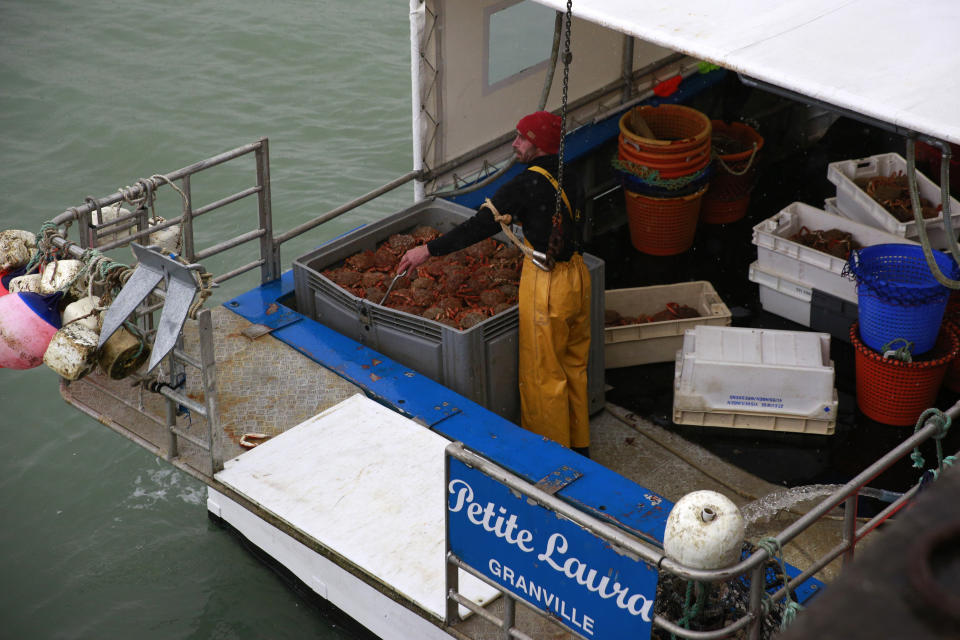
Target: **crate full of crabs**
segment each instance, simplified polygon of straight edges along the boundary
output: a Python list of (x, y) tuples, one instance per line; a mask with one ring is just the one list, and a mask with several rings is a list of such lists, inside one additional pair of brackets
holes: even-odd
[[(384, 304), (380, 305), (404, 251), (448, 231), (474, 214), (471, 209), (443, 200), (427, 200), (335, 239), (293, 261), (296, 302), (299, 312), (447, 387), (510, 420), (519, 421), (519, 395), (517, 383), (518, 314), (517, 297), (522, 254), (501, 234), (448, 256), (431, 258), (412, 273), (397, 281)], [(602, 409), (604, 402), (604, 357), (603, 334), (604, 294), (604, 262), (586, 253), (584, 258), (592, 279), (591, 318), (591, 344), (588, 368), (588, 388), (591, 414)]]

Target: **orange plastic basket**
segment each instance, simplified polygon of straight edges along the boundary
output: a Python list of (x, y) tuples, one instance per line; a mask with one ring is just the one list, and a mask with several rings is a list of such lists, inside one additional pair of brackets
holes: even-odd
[[(660, 151), (671, 154), (694, 151), (705, 144), (709, 147), (712, 128), (710, 119), (702, 113), (692, 108), (680, 105), (665, 104), (657, 106), (643, 105), (627, 111), (620, 117), (619, 126), (621, 134), (635, 145), (641, 151), (656, 153)], [(631, 128), (631, 115), (635, 112), (641, 116), (657, 139), (643, 137)]]
[(850, 339), (855, 351), (855, 360), (857, 404), (864, 415), (880, 423), (898, 426), (913, 426), (922, 412), (933, 406), (948, 368), (960, 350), (960, 341), (951, 324), (943, 325), (933, 349), (926, 354), (923, 361), (909, 363), (890, 358), (884, 359), (881, 354), (867, 347), (859, 338), (859, 323), (853, 323), (850, 329)]
[(621, 135), (618, 147), (618, 159), (624, 162), (642, 166), (648, 169), (656, 170), (661, 178), (669, 179), (688, 176), (705, 168), (711, 161), (709, 146), (705, 146), (699, 150), (674, 154), (663, 154), (647, 153), (639, 151)]
[(708, 187), (704, 187), (696, 193), (676, 198), (659, 198), (647, 196), (630, 191), (625, 191), (626, 205), (631, 242), (637, 250), (652, 255), (676, 255), (689, 249), (693, 244), (702, 198)]

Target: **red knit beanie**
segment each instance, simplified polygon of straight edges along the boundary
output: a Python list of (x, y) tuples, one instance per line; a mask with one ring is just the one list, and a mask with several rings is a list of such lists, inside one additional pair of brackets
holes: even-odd
[(517, 125), (517, 132), (541, 150), (549, 154), (557, 154), (559, 150), (561, 126), (561, 117), (545, 111), (538, 111), (522, 118)]

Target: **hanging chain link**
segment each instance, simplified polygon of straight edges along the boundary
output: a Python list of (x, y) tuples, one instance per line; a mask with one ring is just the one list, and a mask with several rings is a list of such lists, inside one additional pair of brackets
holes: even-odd
[[(555, 212), (552, 225), (557, 226), (561, 224), (562, 218), (561, 214), (564, 165), (567, 104), (568, 98), (569, 68), (572, 58), (570, 47), (570, 39), (572, 16), (572, 0), (567, 0), (565, 34), (563, 57), (563, 73), (562, 88), (561, 115), (560, 143), (558, 155), (558, 173), (557, 178), (558, 188), (556, 192)], [(570, 211), (571, 217), (574, 211)]]

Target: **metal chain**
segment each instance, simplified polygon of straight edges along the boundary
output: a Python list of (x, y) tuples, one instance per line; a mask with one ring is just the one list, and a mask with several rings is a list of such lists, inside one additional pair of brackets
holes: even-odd
[[(567, 0), (565, 34), (563, 58), (564, 70), (563, 68), (561, 116), (560, 145), (558, 155), (558, 174), (557, 179), (558, 187), (556, 194), (555, 212), (553, 222), (555, 226), (560, 225), (562, 218), (561, 214), (565, 145), (567, 104), (568, 98), (569, 68), (572, 57), (570, 50), (570, 37), (572, 17), (572, 0)], [(575, 214), (570, 211), (571, 216)]]

